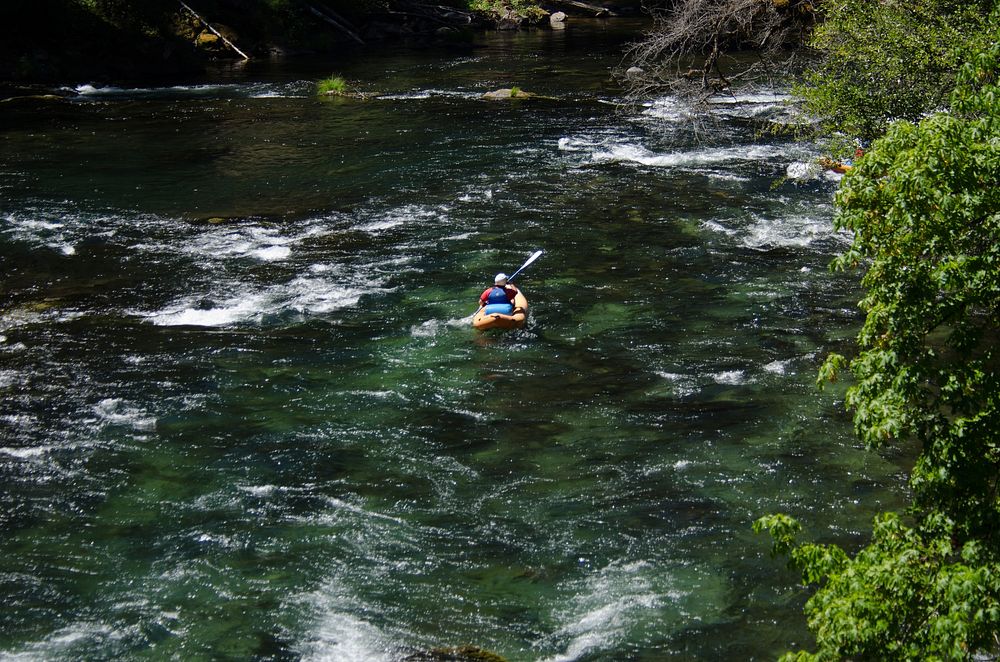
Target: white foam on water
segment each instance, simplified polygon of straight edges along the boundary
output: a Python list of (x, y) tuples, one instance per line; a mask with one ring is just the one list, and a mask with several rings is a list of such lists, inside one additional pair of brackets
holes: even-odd
[(145, 315), (147, 320), (158, 326), (190, 326), (219, 327), (259, 319), (268, 308), (268, 297), (261, 295), (247, 295), (233, 298), (221, 305), (208, 308), (197, 308), (189, 304), (181, 303), (169, 308)]
[(616, 146), (606, 152), (597, 152), (592, 155), (593, 161), (634, 162), (644, 165), (661, 167), (694, 166), (738, 162), (752, 162), (776, 158), (782, 155), (782, 151), (778, 146), (764, 145), (741, 147), (707, 148), (663, 154), (656, 154), (641, 146), (625, 144)]
[(181, 85), (161, 88), (126, 88), (115, 86), (95, 86), (91, 84), (84, 84), (71, 88), (66, 88), (83, 97), (122, 97), (160, 95), (166, 94), (177, 95), (197, 95), (202, 96), (208, 93), (214, 93), (233, 90), (238, 87), (234, 85), (201, 85), (185, 86)]
[(662, 378), (672, 382), (678, 382), (687, 379), (687, 376), (682, 374), (663, 371), (657, 371), (656, 374)]
[(427, 90), (423, 90), (406, 93), (399, 93), (379, 95), (375, 98), (381, 100), (393, 101), (398, 100), (418, 100), (427, 99), (432, 96), (431, 92)]
[(788, 113), (792, 108), (789, 102), (791, 97), (783, 97), (779, 95), (760, 95), (746, 97), (726, 98), (722, 97), (710, 99), (709, 104), (710, 111), (715, 115), (725, 118), (740, 118), (749, 119)]
[(409, 219), (398, 216), (396, 217), (391, 217), (357, 226), (357, 229), (365, 232), (376, 233), (393, 228), (407, 224)]
[(592, 162), (599, 163), (610, 162), (614, 163), (623, 162), (630, 162), (648, 166), (667, 167), (673, 167), (684, 164), (691, 164), (690, 160), (685, 153), (681, 152), (670, 154), (657, 154), (640, 145), (633, 144), (608, 145), (605, 149), (593, 151), (590, 157)]
[(426, 320), (420, 324), (411, 326), (410, 335), (415, 338), (434, 337), (443, 326), (442, 322), (439, 320)]
[(843, 179), (845, 173), (839, 173), (824, 167), (814, 158), (807, 160), (798, 160), (791, 163), (786, 167), (786, 177), (791, 180), (801, 182), (815, 181), (820, 180), (832, 182), (838, 182)]
[(427, 320), (411, 327), (410, 332), (411, 336), (415, 338), (422, 338), (435, 337), (439, 332), (451, 329), (470, 327), (472, 318), (474, 318), (474, 312), (469, 315), (461, 318), (441, 319), (435, 319)]
[(757, 93), (739, 93), (731, 95), (717, 95), (709, 98), (708, 103), (715, 105), (761, 105), (782, 104), (790, 101), (794, 98), (787, 93), (771, 92), (759, 92)]
[(251, 255), (263, 261), (275, 261), (287, 259), (291, 254), (291, 249), (287, 246), (279, 246), (270, 246), (252, 251)]
[(709, 147), (663, 153), (654, 152), (640, 144), (614, 137), (606, 138), (579, 136), (559, 138), (558, 147), (561, 151), (589, 153), (589, 161), (593, 163), (633, 163), (646, 166), (667, 168), (704, 166), (733, 163), (765, 161), (786, 156), (787, 148), (776, 145), (754, 145), (734, 147)]
[(401, 401), (405, 401), (406, 397), (401, 393), (397, 391), (387, 390), (351, 390), (346, 392), (346, 394), (354, 396), (363, 396), (367, 398), (374, 398), (380, 400), (384, 400), (395, 399)]
[(763, 366), (764, 371), (772, 374), (781, 375), (786, 375), (789, 366), (793, 364), (794, 359), (788, 359), (786, 360), (775, 360)]
[(76, 86), (75, 88), (64, 88), (80, 95), (89, 96), (121, 93), (124, 89), (116, 87), (98, 87), (91, 84), (84, 84)]
[(461, 99), (477, 99), (482, 97), (482, 93), (469, 91), (457, 90), (445, 90), (433, 88), (431, 89), (422, 89), (405, 92), (381, 94), (375, 97), (377, 99), (391, 101), (396, 100), (400, 101), (417, 100), (424, 100), (437, 97)]
[(650, 102), (642, 114), (648, 117), (669, 122), (686, 122), (692, 117), (692, 110), (690, 105), (674, 97), (665, 97)]
[(710, 97), (703, 103), (695, 104), (675, 96), (662, 97), (644, 104), (645, 108), (642, 114), (645, 117), (669, 123), (686, 123), (704, 116), (706, 113), (726, 117), (750, 117), (778, 110), (785, 110), (793, 97), (785, 93), (775, 92), (760, 92), (756, 93), (739, 93), (732, 95), (718, 95)]
[(663, 371), (656, 371), (655, 374), (673, 384), (675, 394), (682, 397), (694, 394), (699, 390), (697, 381), (693, 376), (684, 374), (674, 373)]
[[(270, 227), (249, 226), (247, 227), (218, 229), (213, 231), (203, 231), (190, 235), (180, 249), (183, 253), (208, 260), (249, 257), (264, 261), (274, 261), (287, 259), (291, 254), (291, 246), (315, 234), (315, 229), (310, 227), (291, 236), (284, 236), (279, 229)], [(177, 249), (170, 246), (160, 245), (145, 245), (142, 247), (158, 252)]]
[(355, 306), (363, 295), (385, 290), (377, 285), (357, 287), (342, 286), (326, 281), (319, 282), (315, 279), (301, 277), (294, 279), (285, 289), (284, 293), (289, 299), (287, 307), (299, 313), (320, 314), (327, 313), (347, 307)]
[[(451, 408), (450, 411), (456, 414), (470, 418), (478, 421), (485, 422), (490, 420), (491, 416), (483, 412), (459, 408)], [(474, 470), (466, 468), (474, 473)]]
[(819, 164), (814, 161), (796, 161), (789, 164), (786, 168), (786, 177), (792, 180), (801, 181), (809, 181), (818, 179), (822, 176), (824, 169)]
[(6, 227), (1, 231), (12, 239), (37, 247), (47, 247), (68, 256), (73, 255), (77, 252), (72, 239), (68, 234), (71, 230), (63, 220), (55, 221), (32, 216), (28, 217), (13, 214), (9, 214), (5, 216)]
[(660, 609), (664, 597), (672, 598), (681, 596), (657, 595), (647, 574), (653, 570), (653, 565), (643, 560), (626, 564), (613, 564), (581, 582), (575, 589), (575, 594), (555, 616), (562, 625), (538, 643), (548, 649), (554, 644), (563, 649), (561, 653), (545, 658), (543, 662), (571, 662), (591, 653), (612, 648), (618, 643), (628, 638), (629, 631), (635, 624), (644, 620), (643, 615)]
[[(61, 222), (57, 222), (33, 219), (24, 219), (19, 222), (20, 226), (25, 229), (34, 230), (60, 230), (64, 228), (65, 224)], [(14, 220), (12, 216), (8, 216), (8, 220), (13, 221)]]
[(750, 382), (744, 370), (733, 370), (716, 373), (711, 378), (718, 384), (734, 386), (744, 385)]
[(101, 401), (92, 409), (100, 420), (109, 425), (127, 426), (140, 431), (147, 431), (154, 430), (156, 426), (156, 417), (150, 416), (143, 410), (126, 405), (121, 398), (109, 398)]
[(298, 600), (305, 602), (314, 620), (304, 638), (296, 647), (303, 660), (311, 662), (393, 662), (401, 657), (392, 642), (393, 638), (360, 616), (365, 611), (363, 605), (358, 605), (358, 600), (335, 582), (331, 580), (323, 588)]
[(387, 230), (403, 226), (416, 225), (425, 226), (428, 222), (447, 221), (449, 209), (445, 206), (427, 206), (412, 204), (378, 213), (374, 219), (354, 225), (354, 229), (370, 233), (377, 234)]
[(19, 459), (25, 460), (42, 457), (57, 447), (49, 445), (43, 446), (39, 446), (23, 448), (0, 447), (0, 453)]
[(464, 193), (458, 196), (457, 200), (461, 202), (480, 202), (493, 200), (494, 192), (492, 188), (476, 188), (467, 191)]
[(263, 485), (261, 486), (238, 486), (237, 489), (254, 497), (263, 498), (270, 497), (282, 489), (275, 485)]
[(757, 218), (744, 235), (741, 243), (748, 248), (763, 249), (775, 247), (808, 247), (816, 242), (834, 239), (845, 244), (850, 242), (850, 234), (835, 230), (830, 217), (809, 213), (807, 214), (791, 214), (776, 218)]
[(272, 83), (180, 85), (165, 87), (145, 87), (127, 88), (115, 86), (96, 86), (89, 84), (80, 85), (73, 88), (61, 88), (85, 99), (118, 98), (170, 97), (184, 98), (188, 97), (207, 98), (300, 98), (308, 96), (308, 91), (314, 87), (313, 83), (305, 81), (276, 84)]
[(0, 651), (0, 658), (6, 661), (31, 662), (60, 659), (83, 659), (83, 649), (90, 649), (96, 645), (107, 646), (112, 642), (124, 639), (128, 633), (117, 630), (103, 623), (89, 622), (79, 622), (62, 628), (41, 640), (29, 643), (19, 651)]
[[(159, 311), (136, 313), (157, 326), (189, 326), (220, 327), (243, 323), (261, 323), (266, 316), (292, 312), (308, 315), (321, 315), (356, 306), (363, 295), (391, 290), (382, 285), (382, 279), (372, 279), (351, 285), (336, 277), (340, 271), (336, 269), (320, 269), (321, 276), (300, 276), (288, 282), (255, 290), (239, 284), (226, 288), (229, 292), (237, 291), (216, 303), (210, 295), (190, 296), (178, 301)], [(205, 300), (213, 301), (212, 305), (203, 305)]]
[(706, 220), (701, 223), (701, 227), (712, 232), (733, 236), (739, 233), (737, 230), (727, 227), (716, 221), (710, 220)]
[(767, 250), (779, 247), (791, 247), (804, 248), (813, 246), (821, 242), (833, 241), (846, 245), (851, 242), (850, 232), (835, 229), (831, 220), (832, 212), (829, 206), (823, 204), (805, 209), (797, 209), (785, 206), (783, 210), (786, 215), (775, 217), (767, 217), (759, 215), (726, 219), (705, 220), (699, 226), (712, 233), (733, 237), (741, 245), (747, 248), (758, 250)]

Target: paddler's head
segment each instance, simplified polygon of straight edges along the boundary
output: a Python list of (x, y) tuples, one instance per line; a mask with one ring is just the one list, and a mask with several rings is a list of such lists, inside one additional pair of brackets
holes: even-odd
[(507, 282), (508, 278), (506, 274), (502, 273), (498, 273), (495, 277), (494, 281), (495, 285), (500, 287), (504, 286)]

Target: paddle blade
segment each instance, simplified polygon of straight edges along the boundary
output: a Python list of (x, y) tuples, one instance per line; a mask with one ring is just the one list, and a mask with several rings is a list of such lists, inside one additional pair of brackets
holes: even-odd
[(510, 276), (508, 278), (508, 282), (512, 280), (515, 276), (540, 257), (544, 251), (538, 250), (529, 257), (525, 263)]

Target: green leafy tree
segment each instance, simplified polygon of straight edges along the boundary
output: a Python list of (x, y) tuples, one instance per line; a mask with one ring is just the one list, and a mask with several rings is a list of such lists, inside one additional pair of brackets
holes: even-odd
[(832, 354), (821, 371), (821, 378), (833, 378), (846, 366), (854, 376), (846, 398), (858, 434), (870, 448), (901, 440), (919, 442), (920, 453), (910, 479), (914, 502), (907, 515), (885, 514), (876, 518), (872, 542), (852, 557), (835, 546), (794, 543), (799, 523), (781, 514), (759, 519), (754, 529), (771, 531), (775, 553), (787, 554), (806, 582), (820, 586), (806, 606), (807, 620), (816, 637), (816, 651), (788, 654), (785, 659), (970, 659), (977, 653), (997, 654), (1000, 649), (1000, 342), (1000, 29), (1000, 11), (994, 11), (980, 51), (967, 53), (947, 109), (914, 123), (896, 121), (845, 178), (837, 195), (837, 226), (853, 231), (854, 243), (835, 263), (840, 268), (863, 267), (865, 322), (858, 338), (858, 354), (851, 360)]
[(942, 109), (946, 106), (959, 69), (969, 53), (979, 51), (988, 44), (990, 13), (997, 4), (996, 0), (919, 0), (893, 1), (854, 0), (827, 0), (821, 3), (822, 20), (812, 34), (810, 44), (821, 56), (805, 75), (795, 92), (806, 101), (807, 110), (822, 120), (824, 127), (868, 141), (883, 134), (891, 122), (901, 119), (916, 121), (929, 112)]

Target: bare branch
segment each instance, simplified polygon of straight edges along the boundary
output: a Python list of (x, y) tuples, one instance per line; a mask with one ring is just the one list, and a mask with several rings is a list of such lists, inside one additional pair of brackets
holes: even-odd
[[(762, 72), (766, 74), (774, 72), (768, 64), (790, 48), (804, 44), (816, 22), (815, 1), (803, 0), (679, 0), (672, 8), (654, 12), (654, 27), (644, 40), (632, 46), (626, 54), (630, 63), (627, 80), (632, 95), (665, 90), (688, 97), (713, 94), (727, 89), (733, 80)], [(758, 54), (757, 62), (736, 66), (731, 72), (722, 67), (723, 55), (736, 51), (752, 51)]]

